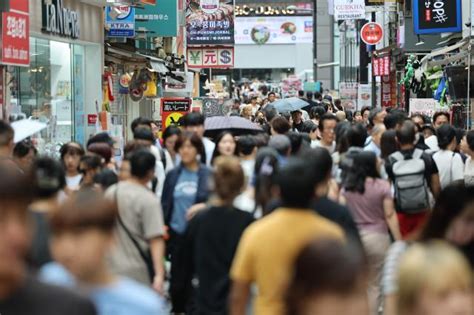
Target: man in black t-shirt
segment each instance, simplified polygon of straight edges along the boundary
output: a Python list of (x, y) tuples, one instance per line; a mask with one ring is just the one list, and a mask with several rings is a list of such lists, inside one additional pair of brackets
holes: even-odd
[[(405, 159), (411, 159), (415, 150), (416, 132), (417, 132), (415, 124), (407, 119), (396, 133), (397, 140), (400, 146), (400, 152)], [(405, 237), (416, 231), (425, 221), (429, 210), (411, 214), (400, 211), (400, 207), (396, 198), (395, 200), (400, 228), (403, 237)], [(440, 183), (438, 169), (432, 157), (428, 153), (423, 153), (421, 156), (425, 166), (424, 173), (424, 177), (430, 189), (432, 196), (436, 198), (440, 191)], [(395, 181), (395, 176), (393, 170), (394, 161), (389, 158), (385, 164), (387, 175), (393, 184)]]
[(0, 314), (5, 315), (94, 315), (96, 312), (91, 302), (69, 291), (41, 283), (27, 275), (25, 260), (26, 253), (31, 242), (31, 226), (29, 222), (27, 208), (31, 200), (31, 180), (24, 175), (19, 174), (7, 164), (0, 162), (0, 212)]

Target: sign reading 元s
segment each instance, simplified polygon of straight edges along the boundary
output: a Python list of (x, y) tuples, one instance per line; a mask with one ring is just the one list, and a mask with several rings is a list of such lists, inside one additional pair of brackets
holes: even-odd
[(194, 68), (232, 68), (234, 65), (234, 48), (188, 48), (187, 53), (187, 62), (189, 67)]

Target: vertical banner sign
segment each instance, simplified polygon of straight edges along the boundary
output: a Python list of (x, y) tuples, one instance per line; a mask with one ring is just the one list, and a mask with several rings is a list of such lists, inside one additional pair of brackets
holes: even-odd
[(4, 67), (2, 66), (0, 66), (0, 119), (2, 119), (4, 118), (4, 114), (3, 116), (5, 106), (4, 101), (5, 97), (4, 88)]
[(396, 94), (396, 89), (395, 74), (390, 73), (390, 75), (382, 76), (381, 79), (382, 80), (381, 87), (382, 92), (381, 90), (382, 107), (391, 107), (395, 106)]
[(1, 53), (1, 62), (5, 64), (20, 66), (29, 66), (30, 60), (29, 29), (29, 5), (28, 0), (13, 0), (11, 4), (10, 12), (6, 12), (2, 13), (2, 30)]
[(413, 12), (414, 28), (415, 34), (433, 34), (449, 32), (462, 32), (462, 15), (461, 11), (462, 5), (461, 0), (413, 0)]
[(192, 100), (188, 98), (161, 98), (161, 107), (162, 129), (163, 133), (168, 126), (173, 125), (178, 125), (180, 119), (190, 111)]
[(105, 10), (106, 16), (106, 20), (105, 24), (107, 29), (107, 37), (118, 37), (133, 38), (135, 35), (135, 10), (133, 7), (125, 6), (115, 6), (113, 7), (106, 7)]
[(391, 67), (391, 61), (390, 56), (383, 56), (385, 57), (376, 58), (374, 57), (372, 58), (373, 76), (386, 76), (390, 75)]
[(340, 20), (350, 20), (365, 19), (365, 0), (334, 0), (334, 18), (339, 21)]
[(234, 0), (227, 0), (223, 1), (215, 0), (187, 0), (186, 17), (187, 45), (234, 45)]
[(362, 108), (366, 106), (371, 107), (372, 105), (372, 88), (371, 84), (360, 84), (358, 90), (358, 95), (357, 110), (361, 110)]

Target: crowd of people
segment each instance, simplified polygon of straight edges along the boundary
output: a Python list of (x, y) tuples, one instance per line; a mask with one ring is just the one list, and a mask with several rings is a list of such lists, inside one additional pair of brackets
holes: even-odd
[(227, 129), (213, 139), (205, 137), (204, 116), (198, 112), (188, 113), (180, 122), (182, 126), (171, 126), (157, 139), (157, 124), (141, 116), (130, 125), (134, 138), (125, 145), (120, 163), (114, 160), (114, 141), (106, 132), (90, 137), (85, 147), (75, 142), (64, 144), (60, 151), (60, 160), (40, 155), (29, 140), (13, 144), (14, 132), (8, 122), (0, 121), (0, 294), (0, 314), (105, 314), (196, 314), (331, 315), (335, 314), (436, 315), (469, 315), (474, 313), (474, 131), (465, 132), (450, 125), (450, 113), (440, 112), (430, 118), (419, 115), (408, 116), (400, 109), (365, 108), (353, 114), (343, 110), (339, 102), (328, 96), (299, 93), (309, 105), (291, 113), (279, 113), (272, 105), (278, 96), (268, 92), (263, 103), (252, 97), (249, 105), (234, 107), (236, 113), (262, 126), (262, 133), (238, 135)]

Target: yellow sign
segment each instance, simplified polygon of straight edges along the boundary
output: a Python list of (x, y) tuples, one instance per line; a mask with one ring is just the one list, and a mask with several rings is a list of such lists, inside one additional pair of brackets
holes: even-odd
[(183, 114), (178, 112), (175, 112), (170, 114), (166, 117), (165, 124), (165, 128), (171, 125), (178, 125), (178, 123), (181, 117), (183, 117)]

